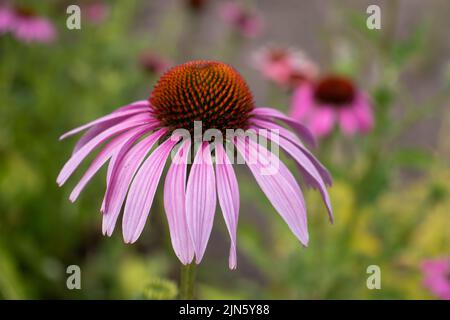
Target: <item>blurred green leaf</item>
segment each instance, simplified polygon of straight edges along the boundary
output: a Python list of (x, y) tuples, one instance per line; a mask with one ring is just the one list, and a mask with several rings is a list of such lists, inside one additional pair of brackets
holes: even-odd
[(25, 291), (24, 285), (20, 276), (17, 272), (17, 267), (14, 262), (12, 256), (0, 245), (0, 297), (7, 299), (26, 299), (27, 297)]
[(154, 278), (149, 281), (144, 290), (144, 298), (150, 300), (172, 300), (176, 298), (178, 294), (178, 288), (176, 284), (172, 281), (158, 278)]
[(405, 149), (395, 150), (392, 159), (394, 165), (406, 168), (421, 169), (425, 169), (433, 164), (433, 156), (428, 152), (415, 148), (403, 148)]
[(398, 67), (402, 67), (406, 63), (410, 61), (414, 56), (419, 56), (421, 52), (425, 49), (427, 30), (426, 25), (419, 24), (412, 32), (410, 36), (405, 39), (396, 39), (392, 44), (391, 54), (392, 60)]

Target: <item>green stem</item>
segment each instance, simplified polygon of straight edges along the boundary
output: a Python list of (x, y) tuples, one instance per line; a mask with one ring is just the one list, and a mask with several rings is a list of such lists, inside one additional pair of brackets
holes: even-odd
[(188, 265), (182, 265), (181, 267), (180, 284), (180, 299), (185, 300), (192, 300), (194, 299), (195, 287), (196, 269), (196, 265), (194, 262)]

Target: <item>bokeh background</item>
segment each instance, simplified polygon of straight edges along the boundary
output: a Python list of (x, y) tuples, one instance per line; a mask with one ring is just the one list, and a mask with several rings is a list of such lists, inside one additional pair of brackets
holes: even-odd
[[(317, 192), (306, 189), (311, 240), (308, 248), (302, 248), (246, 170), (240, 172), (241, 211), (238, 232), (238, 268), (234, 272), (228, 269), (229, 238), (219, 210), (205, 258), (198, 270), (197, 298), (206, 299), (421, 299), (438, 298), (423, 285), (422, 263), (431, 259), (450, 259), (450, 112), (449, 108), (450, 58), (450, 2), (443, 0), (336, 1), (270, 0), (239, 1), (247, 10), (261, 19), (262, 29), (250, 38), (236, 26), (221, 19), (222, 1), (147, 0), (107, 1), (0, 1), (1, 6), (25, 6), (54, 23), (58, 37), (48, 43), (24, 42), (9, 33), (0, 34), (0, 299), (52, 298), (83, 299), (134, 299), (175, 298), (180, 266), (172, 250), (159, 190), (143, 235), (135, 245), (125, 245), (119, 231), (110, 238), (102, 236), (100, 206), (105, 186), (105, 169), (92, 181), (74, 205), (67, 199), (83, 169), (61, 189), (54, 182), (60, 169), (71, 153), (75, 139), (59, 142), (58, 137), (66, 131), (130, 102), (147, 98), (161, 71), (160, 67), (197, 59), (220, 60), (234, 65), (247, 80), (257, 103), (287, 111), (293, 91), (279, 86), (264, 77), (252, 64), (253, 53), (268, 44), (301, 49), (318, 64), (321, 73), (338, 72), (350, 77), (370, 95), (376, 119), (374, 128), (369, 134), (346, 137), (337, 130), (321, 141), (314, 152), (332, 172), (334, 180), (330, 193), (335, 213), (335, 223), (331, 226)], [(379, 4), (382, 14), (382, 30), (367, 30), (366, 9), (369, 4)], [(75, 264), (82, 269), (82, 290), (68, 290), (66, 286), (66, 267)], [(68, 30), (66, 9), (69, 4), (79, 4), (82, 9), (82, 30)], [(366, 267), (377, 264), (381, 268), (382, 286), (380, 290), (368, 290)], [(92, 3), (101, 4), (90, 18), (85, 14)]]

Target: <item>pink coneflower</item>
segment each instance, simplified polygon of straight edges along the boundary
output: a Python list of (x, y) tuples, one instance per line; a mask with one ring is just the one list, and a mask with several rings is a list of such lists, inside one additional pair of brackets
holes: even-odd
[(262, 30), (263, 24), (262, 17), (258, 13), (243, 6), (243, 5), (233, 1), (227, 1), (221, 5), (220, 10), (220, 15), (222, 19), (233, 27), (245, 37), (254, 38), (260, 35)]
[(355, 87), (351, 80), (341, 76), (332, 75), (324, 77), (313, 83), (304, 83), (297, 88), (293, 95), (290, 116), (306, 124), (308, 128), (312, 131), (314, 135), (319, 137), (327, 135), (332, 131), (335, 123), (339, 124), (345, 135), (352, 135), (358, 133), (366, 133), (372, 129), (374, 120), (371, 107), (368, 99), (366, 95)]
[[(319, 190), (325, 202), (331, 218), (332, 214), (326, 186), (331, 184), (331, 178), (328, 172), (308, 150), (295, 134), (276, 122), (280, 121), (292, 127), (306, 142), (313, 143), (314, 139), (308, 130), (297, 122), (274, 109), (255, 107), (252, 94), (240, 74), (230, 66), (217, 61), (193, 61), (172, 68), (162, 76), (154, 88), (148, 100), (135, 102), (63, 135), (62, 139), (88, 129), (75, 147), (75, 151), (58, 176), (57, 183), (62, 186), (83, 160), (98, 147), (104, 145), (69, 197), (74, 202), (82, 190), (98, 170), (109, 160), (106, 191), (101, 210), (103, 214), (103, 233), (111, 236), (123, 205), (124, 209), (122, 225), (123, 236), (126, 243), (134, 243), (140, 236), (150, 211), (157, 186), (169, 155), (173, 149), (175, 153), (164, 182), (164, 205), (174, 251), (182, 264), (189, 264), (195, 258), (197, 265), (202, 260), (212, 228), (216, 206), (218, 200), (231, 240), (229, 268), (236, 269), (236, 235), (239, 211), (239, 190), (235, 174), (226, 150), (231, 144), (245, 160), (260, 187), (297, 238), (306, 246), (308, 242), (306, 208), (301, 189), (293, 175), (274, 153), (241, 132), (222, 144), (203, 139), (199, 144), (198, 151), (193, 150), (191, 139), (181, 139), (177, 132), (182, 129), (188, 133), (192, 131), (194, 121), (201, 121), (204, 130), (214, 129), (221, 133), (231, 129), (265, 129), (279, 131), (279, 136), (275, 137), (264, 132), (257, 137), (267, 138), (277, 144), (295, 160), (307, 184)], [(278, 170), (269, 174), (264, 170), (268, 163), (277, 163)], [(193, 165), (186, 164), (193, 158)]]
[(152, 51), (144, 51), (139, 57), (139, 64), (142, 69), (146, 72), (152, 75), (161, 75), (165, 71), (170, 68), (171, 64), (169, 60), (159, 55)]
[(56, 37), (56, 31), (54, 26), (50, 20), (39, 16), (32, 9), (25, 7), (17, 7), (11, 8), (5, 7), (0, 9), (0, 33), (10, 32), (18, 39), (24, 42), (38, 42), (45, 43), (52, 42)]
[(267, 46), (256, 51), (252, 57), (254, 67), (266, 78), (284, 87), (293, 88), (298, 86), (305, 81), (310, 81), (316, 78), (318, 71), (318, 67), (300, 51), (285, 47), (275, 46)]
[(92, 1), (88, 2), (82, 6), (82, 14), (85, 14), (86, 19), (91, 23), (94, 24), (99, 24), (103, 22), (107, 17), (109, 13), (109, 6), (103, 1)]
[(441, 299), (450, 300), (450, 259), (437, 259), (433, 260), (426, 260), (422, 265), (422, 269), (424, 276), (424, 285), (435, 295)]

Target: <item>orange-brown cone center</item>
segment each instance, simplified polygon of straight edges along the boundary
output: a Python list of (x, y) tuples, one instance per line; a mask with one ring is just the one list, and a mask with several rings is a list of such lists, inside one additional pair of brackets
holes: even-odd
[(353, 83), (349, 79), (339, 76), (329, 76), (322, 79), (316, 84), (315, 91), (315, 99), (319, 102), (325, 104), (337, 106), (337, 107), (346, 105), (352, 103), (355, 97), (355, 89)]
[(36, 16), (36, 14), (34, 10), (28, 7), (17, 6), (14, 10), (17, 16), (24, 18), (28, 18)]
[(246, 129), (251, 112), (254, 106), (253, 97), (245, 81), (235, 69), (228, 65), (220, 62), (198, 60), (173, 67), (163, 75), (155, 86), (149, 99), (154, 111), (155, 117), (160, 121), (161, 125), (173, 129), (181, 128), (192, 130), (195, 121), (202, 121), (203, 130), (213, 128), (225, 131), (225, 129)]

